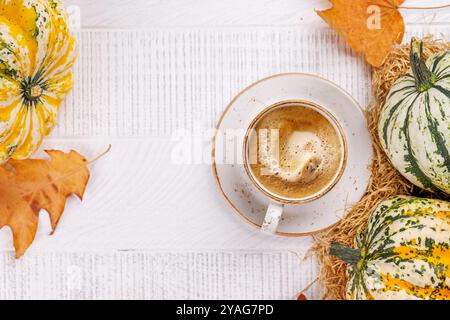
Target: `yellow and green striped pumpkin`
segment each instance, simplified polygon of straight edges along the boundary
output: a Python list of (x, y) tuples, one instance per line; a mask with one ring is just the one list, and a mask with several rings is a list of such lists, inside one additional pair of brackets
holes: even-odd
[(366, 229), (355, 238), (356, 249), (349, 248), (337, 243), (331, 243), (330, 254), (340, 258), (348, 263), (348, 269), (347, 298), (359, 300), (372, 299), (450, 299), (450, 203), (444, 201), (402, 196), (397, 196), (384, 201), (377, 206), (370, 217)]
[(60, 104), (72, 87), (72, 67), (76, 57), (75, 41), (69, 31), (67, 14), (59, 0), (0, 0), (0, 164), (11, 158), (20, 159), (26, 158), (39, 147), (44, 137), (49, 134), (56, 122), (57, 114)]
[(390, 90), (386, 103), (380, 115), (378, 130), (381, 143), (393, 166), (415, 185), (433, 192), (450, 194), (450, 51), (445, 51), (434, 55), (425, 62), (422, 58), (422, 42), (413, 38), (411, 48), (411, 71), (397, 81)]

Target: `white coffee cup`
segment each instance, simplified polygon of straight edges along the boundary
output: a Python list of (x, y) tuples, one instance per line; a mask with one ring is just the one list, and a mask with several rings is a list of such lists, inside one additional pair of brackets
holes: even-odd
[[(243, 161), (245, 169), (250, 179), (257, 189), (265, 195), (270, 201), (261, 230), (270, 234), (276, 234), (279, 225), (282, 218), (284, 209), (286, 205), (296, 205), (308, 203), (318, 199), (322, 197), (330, 191), (338, 182), (344, 173), (347, 157), (347, 145), (345, 135), (343, 130), (336, 118), (326, 109), (312, 102), (300, 100), (291, 100), (287, 101), (282, 101), (274, 104), (265, 109), (256, 116), (251, 123), (245, 135), (243, 145)], [(300, 106), (309, 108), (321, 114), (335, 129), (340, 141), (341, 151), (342, 157), (338, 169), (332, 180), (319, 191), (304, 198), (287, 198), (276, 194), (268, 190), (254, 175), (250, 167), (252, 155), (251, 156), (250, 139), (251, 135), (255, 134), (255, 129), (261, 119), (274, 110), (280, 108), (292, 107), (293, 106)]]

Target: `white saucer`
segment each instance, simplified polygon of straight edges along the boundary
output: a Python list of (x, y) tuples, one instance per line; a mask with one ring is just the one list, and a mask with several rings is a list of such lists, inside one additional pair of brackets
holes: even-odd
[[(255, 116), (267, 107), (277, 102), (289, 100), (305, 100), (318, 104), (333, 114), (341, 125), (344, 131), (348, 146), (348, 155), (346, 168), (341, 178), (332, 190), (321, 198), (310, 203), (298, 205), (287, 205), (277, 234), (285, 236), (303, 236), (322, 231), (338, 222), (347, 212), (351, 204), (360, 200), (366, 190), (371, 174), (369, 168), (373, 153), (371, 141), (362, 109), (351, 96), (335, 84), (315, 75), (296, 73), (275, 75), (252, 84), (237, 95), (226, 109), (219, 121), (213, 143), (213, 172), (220, 191), (231, 206), (244, 220), (256, 227), (261, 228), (269, 201), (251, 182), (242, 163), (242, 146), (245, 132)], [(229, 132), (239, 133), (234, 135)]]

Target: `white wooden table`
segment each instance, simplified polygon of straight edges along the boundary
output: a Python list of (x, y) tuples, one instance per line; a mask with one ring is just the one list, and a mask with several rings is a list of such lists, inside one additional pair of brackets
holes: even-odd
[[(316, 278), (316, 262), (302, 259), (312, 241), (308, 238), (281, 238), (264, 236), (238, 219), (217, 193), (210, 166), (202, 160), (197, 164), (173, 164), (172, 150), (178, 142), (175, 132), (179, 129), (207, 131), (211, 129), (228, 102), (240, 89), (259, 78), (275, 73), (291, 71), (303, 71), (320, 73), (343, 85), (363, 104), (369, 99), (368, 67), (336, 37), (315, 14), (314, 9), (328, 7), (325, 0), (304, 1), (298, 0), (65, 0), (75, 18), (79, 12), (81, 30), (75, 31), (80, 47), (80, 56), (76, 69), (78, 80), (73, 92), (62, 109), (58, 128), (46, 142), (46, 147), (75, 148), (90, 157), (98, 153), (109, 143), (113, 144), (113, 152), (92, 167), (92, 178), (83, 203), (71, 198), (55, 235), (49, 236), (49, 221), (45, 213), (41, 213), (38, 234), (34, 244), (20, 261), (14, 261), (10, 231), (6, 228), (0, 231), (0, 299), (33, 298), (178, 299), (289, 299)], [(339, 45), (361, 83), (355, 84), (352, 75), (339, 74), (332, 65), (304, 63), (296, 54), (308, 44), (316, 48)], [(448, 37), (449, 9), (437, 11), (403, 11), (408, 27), (416, 31), (440, 33)], [(324, 42), (296, 43), (315, 29), (325, 29)], [(409, 6), (445, 4), (444, 0), (407, 0)], [(315, 286), (307, 294), (314, 298), (321, 298), (321, 287)], [(265, 45), (259, 42), (270, 39), (273, 43)]]

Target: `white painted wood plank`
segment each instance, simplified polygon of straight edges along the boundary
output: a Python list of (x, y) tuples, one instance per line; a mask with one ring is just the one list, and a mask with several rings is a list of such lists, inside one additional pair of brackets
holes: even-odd
[[(318, 41), (304, 42), (299, 38), (305, 26), (326, 28), (313, 10), (329, 6), (325, 0), (302, 1), (298, 0), (230, 0), (226, 1), (198, 0), (65, 0), (66, 4), (80, 6), (82, 27), (122, 29), (151, 28), (150, 36), (141, 44), (149, 56), (129, 56), (130, 60), (117, 63), (118, 56), (115, 46), (107, 47), (102, 36), (86, 32), (81, 45), (82, 54), (77, 67), (77, 86), (60, 114), (60, 125), (46, 145), (74, 147), (92, 157), (109, 143), (115, 144), (111, 154), (92, 167), (93, 178), (83, 203), (71, 198), (56, 234), (50, 237), (48, 220), (42, 212), (37, 240), (22, 260), (14, 261), (9, 230), (0, 230), (0, 299), (37, 298), (79, 299), (88, 298), (208, 298), (287, 299), (315, 278), (316, 266), (312, 261), (299, 262), (297, 256), (286, 251), (291, 249), (303, 255), (310, 244), (308, 239), (268, 238), (251, 229), (235, 217), (217, 194), (208, 165), (184, 166), (170, 166), (170, 155), (173, 145), (169, 128), (183, 124), (186, 114), (205, 114), (204, 128), (210, 127), (231, 97), (247, 84), (268, 74), (286, 71), (306, 71), (319, 73), (341, 84), (362, 102), (367, 100), (369, 83), (354, 80), (364, 71), (364, 64), (333, 35), (324, 36)], [(404, 12), (407, 23), (419, 23), (425, 32), (442, 32), (448, 39), (448, 30), (438, 25), (449, 22), (449, 9), (437, 11)], [(407, 0), (408, 5), (440, 4), (446, 1)], [(175, 111), (178, 105), (184, 105), (186, 111), (177, 115), (165, 118), (167, 110)], [(91, 59), (93, 67), (91, 76), (80, 68)], [(134, 43), (137, 35), (131, 31), (121, 41)], [(340, 47), (338, 54), (345, 55), (345, 63), (336, 57), (336, 40)], [(320, 291), (315, 287), (309, 296), (320, 299)], [(114, 84), (125, 80), (129, 83), (115, 89)], [(151, 170), (143, 171), (138, 163), (145, 163)], [(146, 79), (135, 84), (138, 74)], [(149, 186), (142, 192), (137, 192), (141, 185)], [(169, 35), (169, 29), (183, 37)], [(159, 127), (154, 119), (162, 120)], [(268, 44), (262, 39), (273, 39)]]

